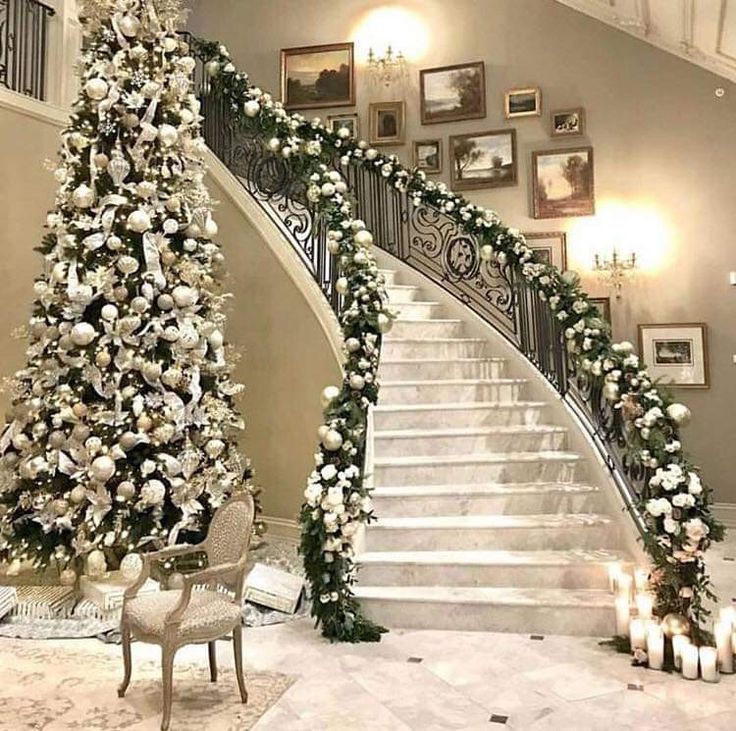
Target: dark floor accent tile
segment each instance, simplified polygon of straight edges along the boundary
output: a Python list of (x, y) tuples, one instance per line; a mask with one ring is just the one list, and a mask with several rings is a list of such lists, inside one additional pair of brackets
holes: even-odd
[(534, 634), (533, 634), (529, 636), (531, 640), (544, 640), (544, 635)]
[(736, 561), (736, 557), (724, 557), (724, 561), (732, 562)]
[(506, 715), (492, 714), (489, 719), (490, 723), (506, 724), (509, 717)]
[(643, 691), (645, 687), (641, 684), (632, 683), (628, 683), (627, 688), (628, 690), (637, 691)]
[(406, 662), (413, 663), (421, 663), (424, 659), (420, 657), (409, 657)]

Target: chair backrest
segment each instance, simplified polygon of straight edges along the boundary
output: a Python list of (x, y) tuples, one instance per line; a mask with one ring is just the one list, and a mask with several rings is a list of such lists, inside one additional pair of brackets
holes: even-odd
[(242, 490), (230, 497), (215, 513), (210, 524), (206, 541), (206, 549), (209, 565), (214, 566), (237, 562), (247, 554), (252, 532), (255, 511), (253, 496), (246, 490)]

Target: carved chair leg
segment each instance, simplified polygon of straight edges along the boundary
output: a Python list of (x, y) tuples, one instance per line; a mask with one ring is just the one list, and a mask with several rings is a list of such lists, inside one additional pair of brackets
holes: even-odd
[(123, 698), (130, 682), (132, 669), (131, 652), (131, 632), (129, 626), (123, 623), (121, 629), (122, 648), (124, 665), (124, 677), (118, 689), (118, 697)]
[(173, 689), (173, 666), (176, 649), (171, 649), (165, 646), (162, 649), (162, 665), (163, 687), (163, 713), (161, 727), (161, 731), (168, 731), (171, 719), (171, 712)]
[(210, 679), (213, 683), (217, 682), (218, 673), (217, 668), (216, 643), (215, 640), (208, 643), (208, 651), (210, 674)]
[(242, 631), (242, 627), (239, 623), (233, 630), (233, 642), (234, 652), (235, 670), (242, 703), (245, 704), (248, 700), (248, 696), (243, 673)]

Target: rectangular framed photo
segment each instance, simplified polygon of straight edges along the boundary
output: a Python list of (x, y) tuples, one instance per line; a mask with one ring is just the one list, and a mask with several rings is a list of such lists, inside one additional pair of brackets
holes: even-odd
[(402, 145), (405, 140), (405, 103), (401, 101), (393, 101), (391, 102), (377, 102), (369, 104), (369, 112), (370, 144), (375, 146), (384, 145)]
[(416, 168), (430, 174), (438, 174), (442, 172), (442, 139), (432, 139), (428, 140), (413, 141), (413, 163)]
[(531, 116), (540, 116), (542, 111), (541, 102), (541, 89), (537, 87), (519, 89), (512, 89), (505, 92), (504, 97), (504, 109), (506, 119)]
[(485, 118), (486, 112), (485, 73), (483, 61), (420, 70), (420, 115), (422, 124), (431, 124), (478, 118)]
[(532, 152), (532, 161), (533, 217), (537, 219), (556, 218), (591, 215), (595, 214), (593, 152), (592, 146)]
[(551, 136), (556, 137), (578, 136), (584, 134), (585, 126), (585, 115), (583, 107), (573, 109), (561, 110), (551, 112)]
[(554, 265), (561, 271), (566, 271), (567, 267), (567, 257), (566, 232), (529, 232), (523, 234), (527, 244), (534, 251), (538, 261), (542, 263)]
[(360, 132), (359, 116), (355, 113), (346, 114), (328, 115), (327, 119), (328, 127), (333, 133), (337, 133), (338, 130), (342, 128), (347, 128), (350, 132), (352, 138), (358, 139)]
[(612, 325), (612, 320), (611, 301), (610, 297), (592, 297), (588, 300), (591, 305), (596, 307), (605, 321)]
[(666, 385), (685, 388), (709, 388), (709, 375), (707, 341), (707, 326), (702, 322), (677, 324), (639, 324), (638, 329), (640, 354), (652, 378), (661, 380)]
[(291, 110), (355, 105), (354, 60), (353, 42), (345, 43), (289, 48), (281, 50), (281, 95), (284, 106)]
[(450, 136), (450, 157), (452, 186), (459, 190), (512, 186), (517, 184), (516, 132), (513, 128), (483, 132)]

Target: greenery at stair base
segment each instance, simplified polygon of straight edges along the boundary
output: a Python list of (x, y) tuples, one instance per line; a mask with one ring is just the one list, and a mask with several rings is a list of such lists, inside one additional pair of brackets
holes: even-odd
[[(376, 312), (359, 307), (368, 283), (379, 281), (372, 258), (360, 256), (357, 264), (347, 191), (336, 195), (319, 187), (337, 154), (344, 166), (355, 165), (368, 168), (418, 206), (425, 205), (438, 209), (479, 242), (481, 258), (513, 268), (516, 277), (525, 279), (548, 305), (564, 330), (567, 348), (579, 377), (602, 389), (619, 424), (618, 434), (628, 464), (638, 468), (644, 482), (637, 508), (648, 529), (644, 544), (652, 560), (652, 583), (655, 588), (659, 617), (674, 612), (690, 618), (696, 634), (709, 614), (703, 600), (713, 597), (703, 555), (713, 541), (723, 540), (723, 526), (711, 515), (712, 493), (700, 480), (699, 470), (681, 449), (680, 430), (690, 418), (689, 410), (651, 380), (630, 343), (613, 343), (609, 326), (581, 288), (578, 275), (538, 261), (520, 233), (503, 225), (497, 215), (450, 191), (444, 184), (427, 181), (424, 172), (403, 167), (395, 155), (385, 155), (348, 135), (346, 130), (330, 131), (320, 121), (287, 114), (280, 103), (250, 84), (247, 75), (237, 72), (225, 47), (213, 42), (194, 41), (216, 91), (222, 94), (229, 108), (230, 124), (259, 139), (276, 155), (280, 155), (304, 181), (316, 211), (328, 218), (330, 229), (347, 232), (345, 238), (329, 242), (341, 268), (347, 303), (339, 316), (347, 343), (361, 343), (355, 352), (348, 346), (344, 386), (326, 406), (324, 429), (339, 431), (344, 442), (349, 441), (354, 452), (327, 450), (323, 438), (316, 466), (334, 464), (343, 478), (312, 473), (302, 513), (302, 549), (314, 599), (314, 613), (326, 637), (350, 641), (379, 639), (380, 629), (362, 619), (351, 590), (355, 575), (351, 544), (356, 522), (368, 522), (374, 518), (361, 474), (353, 475), (353, 467), (362, 471), (367, 407), (377, 400), (378, 341), (372, 353), (365, 353), (366, 337), (378, 337), (390, 327), (383, 291), (371, 290), (369, 297), (382, 304)], [(332, 550), (335, 533), (325, 529), (324, 518), (330, 510), (330, 488), (341, 487), (349, 519), (339, 525), (340, 550)], [(370, 387), (356, 393), (350, 378), (361, 372), (371, 375)], [(362, 502), (360, 511), (352, 506), (353, 494)], [(370, 362), (363, 370), (361, 362), (368, 354)]]

